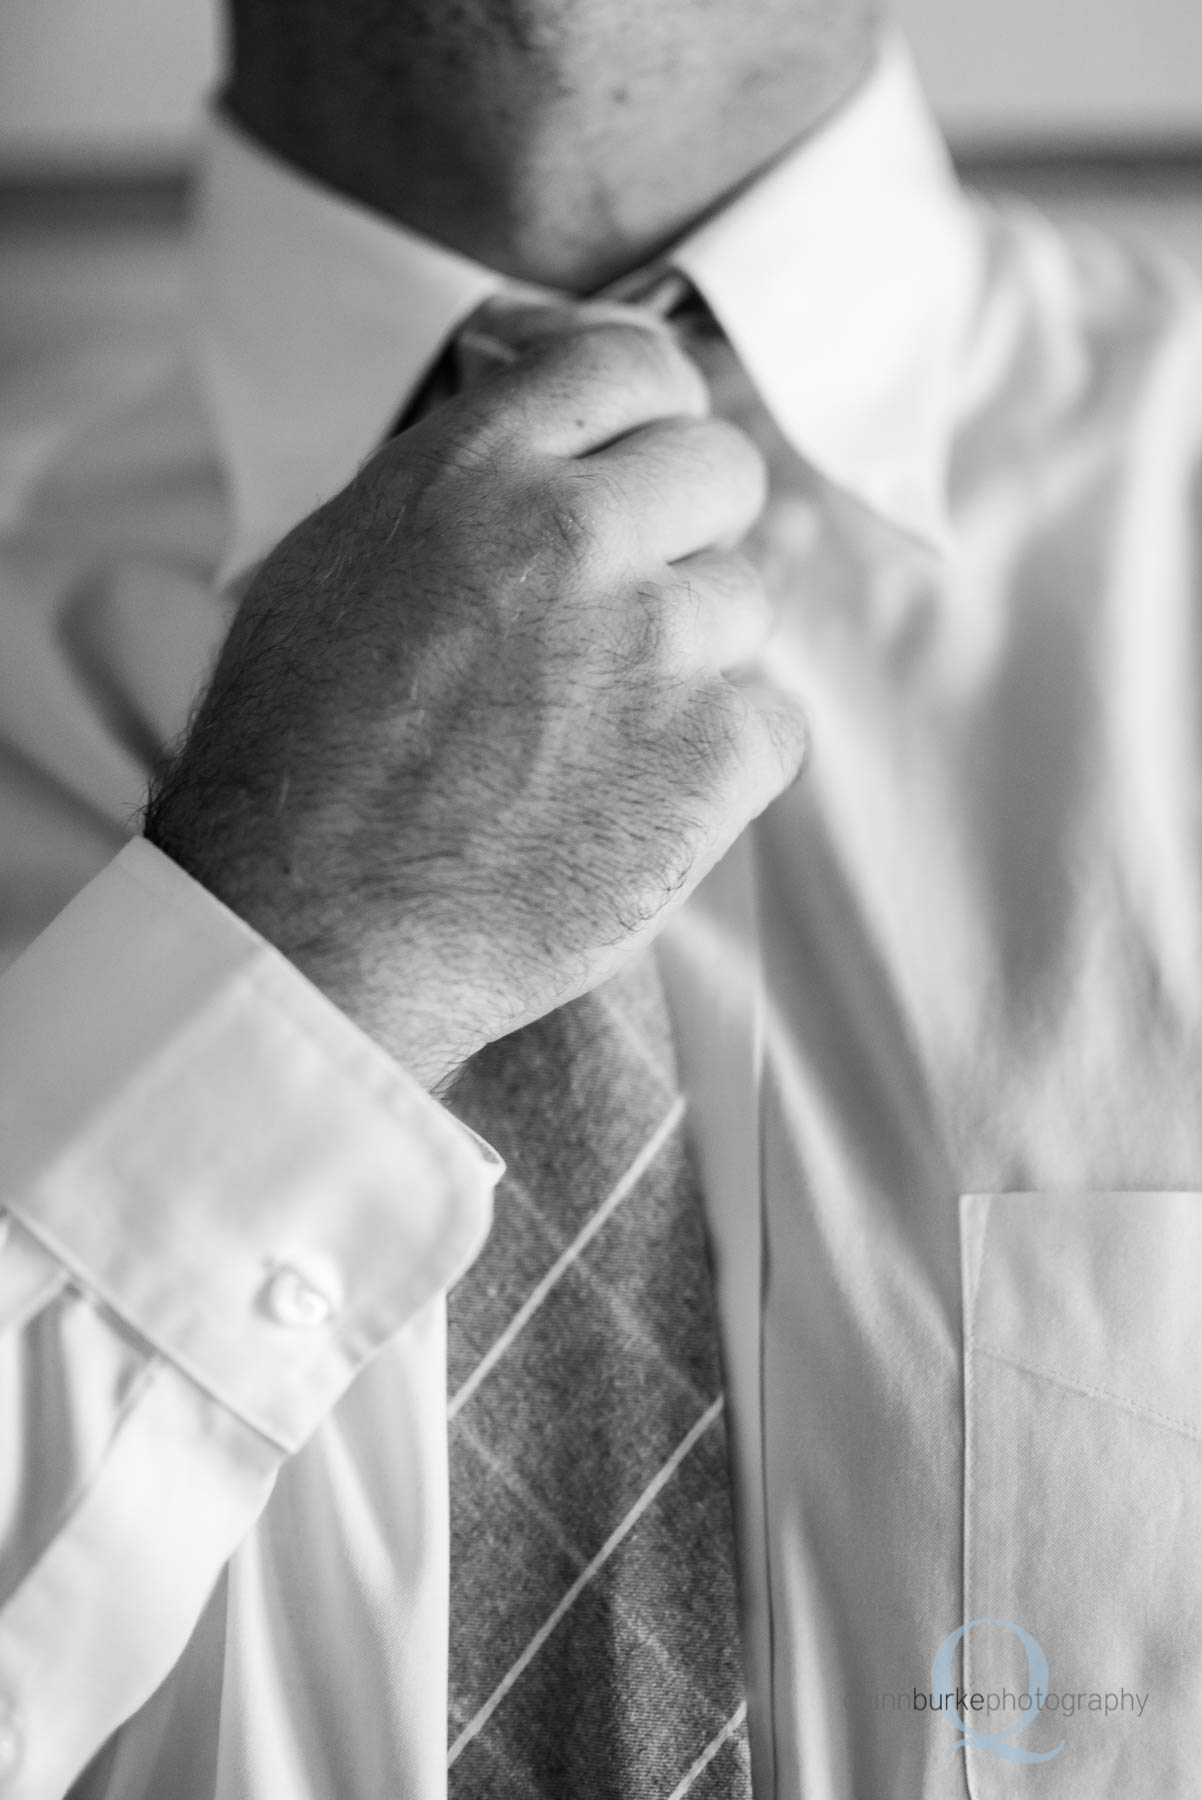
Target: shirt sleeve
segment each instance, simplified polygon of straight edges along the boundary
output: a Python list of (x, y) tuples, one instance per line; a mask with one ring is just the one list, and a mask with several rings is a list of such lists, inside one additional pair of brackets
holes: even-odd
[(178, 1657), (221, 1569), (264, 1505), (280, 1462), (302, 1444), (372, 1355), (466, 1268), (487, 1232), (499, 1161), (270, 947), (146, 841), (137, 839), (94, 879), (0, 980), (0, 1786), (2, 1800), (60, 1794), (104, 1739), (150, 1695)]

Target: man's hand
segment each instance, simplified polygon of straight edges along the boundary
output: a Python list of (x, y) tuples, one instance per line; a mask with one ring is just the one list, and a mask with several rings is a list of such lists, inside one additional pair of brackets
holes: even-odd
[(746, 825), (798, 772), (805, 732), (794, 700), (726, 679), (757, 647), (767, 616), (757, 575), (732, 548), (762, 507), (764, 475), (757, 451), (735, 428), (708, 418), (704, 381), (664, 328), (583, 310), (540, 333), (515, 319), (519, 358), (385, 446), (341, 493), (300, 524), (261, 565), (245, 596), (190, 734), (149, 801), (146, 834), (267, 938), (425, 1084), (438, 1087), (477, 1048), (596, 985), (647, 939)]

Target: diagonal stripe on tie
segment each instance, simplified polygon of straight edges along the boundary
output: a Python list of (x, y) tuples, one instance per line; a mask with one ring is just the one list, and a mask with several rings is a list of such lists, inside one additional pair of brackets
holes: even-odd
[(673, 1081), (666, 1013), (653, 960), (645, 955), (617, 981), (484, 1052), (459, 1079), (450, 1103), (507, 1158), (489, 1244), (450, 1300), (452, 1558), (450, 1792), (458, 1800), (474, 1796), (745, 1796), (750, 1790), (738, 1650), (726, 1438), (700, 1198)]

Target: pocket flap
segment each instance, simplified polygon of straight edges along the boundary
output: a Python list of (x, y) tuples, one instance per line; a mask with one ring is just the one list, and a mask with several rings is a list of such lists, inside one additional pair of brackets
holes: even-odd
[(1202, 1438), (1202, 1192), (1135, 1192), (1093, 1191), (966, 1195), (961, 1202), (965, 1264), (966, 1338), (970, 1347), (1115, 1403), (1137, 1409), (1167, 1426)]

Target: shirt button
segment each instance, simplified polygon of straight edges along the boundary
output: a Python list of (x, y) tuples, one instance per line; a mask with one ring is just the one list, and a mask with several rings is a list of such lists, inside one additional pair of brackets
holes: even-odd
[(329, 1321), (333, 1310), (333, 1303), (328, 1294), (294, 1267), (285, 1265), (275, 1270), (267, 1284), (265, 1298), (267, 1310), (276, 1323), (289, 1328), (313, 1329)]

